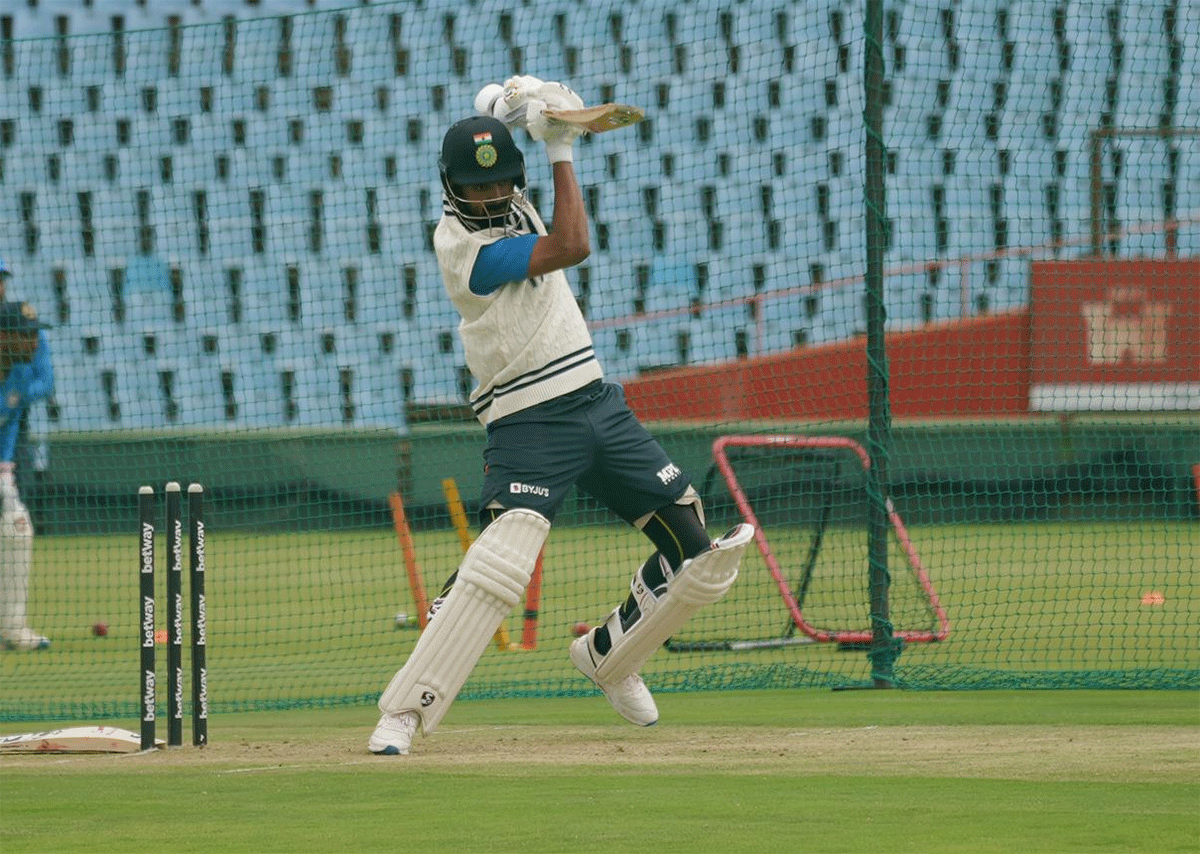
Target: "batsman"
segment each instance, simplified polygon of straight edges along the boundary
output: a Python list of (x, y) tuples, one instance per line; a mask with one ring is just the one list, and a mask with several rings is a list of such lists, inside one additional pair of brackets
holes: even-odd
[[(520, 602), (556, 514), (573, 486), (591, 496), (645, 534), (656, 550), (633, 574), (628, 597), (600, 625), (572, 643), (568, 655), (576, 668), (599, 687), (617, 712), (633, 724), (649, 727), (659, 719), (655, 701), (639, 674), (644, 662), (702, 606), (720, 600), (732, 585), (753, 529), (742, 523), (714, 542), (706, 531), (700, 498), (689, 479), (627, 407), (621, 386), (605, 381), (589, 332), (564, 272), (590, 254), (589, 225), (572, 158), (581, 127), (547, 117), (546, 111), (581, 110), (582, 100), (564, 84), (522, 75), (482, 89), (474, 102), (477, 113), (456, 123), (445, 133), (438, 165), (443, 189), (443, 212), (433, 239), (444, 288), (461, 316), (459, 328), (468, 367), (477, 383), (469, 402), (487, 434), (479, 507), (481, 531), (431, 610), (432, 615), (413, 652), (380, 696), (381, 717), (367, 745), (372, 754), (407, 755), (417, 730), (432, 735), (504, 618)], [(554, 178), (553, 220), (549, 230), (525, 196), (525, 161), (510, 132), (517, 127), (542, 143)]]

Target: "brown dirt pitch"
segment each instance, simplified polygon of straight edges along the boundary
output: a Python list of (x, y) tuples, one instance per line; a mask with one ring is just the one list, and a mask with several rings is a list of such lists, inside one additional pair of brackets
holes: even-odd
[(0, 770), (53, 765), (62, 772), (73, 766), (92, 771), (103, 765), (122, 770), (205, 767), (219, 773), (266, 773), (279, 770), (375, 766), (383, 772), (401, 766), (430, 771), (476, 771), (503, 766), (509, 775), (523, 767), (537, 773), (572, 772), (588, 767), (685, 773), (690, 769), (720, 769), (724, 774), (791, 773), (803, 775), (904, 776), (1038, 780), (1111, 780), (1159, 782), (1192, 782), (1200, 778), (1200, 729), (1182, 726), (873, 726), (844, 728), (661, 726), (639, 731), (624, 727), (518, 725), (510, 726), (445, 726), (430, 738), (417, 738), (411, 756), (378, 758), (365, 753), (366, 730), (283, 742), (219, 741), (202, 749), (180, 748), (123, 756), (9, 756), (0, 761)]

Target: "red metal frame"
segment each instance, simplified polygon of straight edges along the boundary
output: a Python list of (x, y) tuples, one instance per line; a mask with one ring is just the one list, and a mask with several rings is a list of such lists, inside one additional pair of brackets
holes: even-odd
[[(754, 526), (756, 543), (791, 615), (794, 626), (814, 641), (861, 644), (872, 641), (871, 631), (825, 631), (812, 626), (806, 619), (788, 584), (765, 533), (736, 477), (725, 451), (727, 447), (771, 447), (841, 449), (852, 452), (862, 464), (864, 471), (871, 467), (870, 457), (861, 445), (846, 437), (810, 437), (791, 435), (729, 435), (720, 437), (713, 443), (713, 457), (745, 521)], [(945, 611), (900, 516), (889, 498), (887, 502), (887, 513), (893, 529), (919, 583), (939, 623), (937, 631), (896, 631), (895, 636), (910, 642), (932, 642), (944, 640), (949, 634), (949, 622)]]

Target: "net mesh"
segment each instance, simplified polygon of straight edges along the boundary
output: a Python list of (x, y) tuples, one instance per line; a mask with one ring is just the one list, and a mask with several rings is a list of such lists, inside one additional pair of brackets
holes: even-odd
[[(883, 101), (887, 214), (884, 287), (893, 425), (887, 488), (950, 622), (944, 641), (904, 644), (894, 675), (906, 688), (1200, 687), (1196, 643), (1200, 437), (1200, 140), (1197, 136), (1200, 18), (1195, 4), (1173, 0), (1077, 4), (1038, 0), (884, 3), (884, 87), (863, 91), (863, 2), (374, 3), (252, 20), (253, 4), (164, 1), (101, 15), (86, 3), (14, 8), (0, 13), (0, 210), (9, 299), (28, 300), (47, 321), (56, 392), (30, 407), (16, 452), (18, 484), (35, 526), (28, 623), (53, 642), (49, 650), (0, 653), (0, 720), (135, 716), (138, 700), (137, 487), (174, 481), (204, 484), (207, 516), (209, 700), (214, 711), (373, 702), (416, 641), (414, 596), (387, 497), (402, 496), (419, 580), (433, 593), (457, 566), (462, 546), (441, 484), (453, 477), (473, 522), (484, 437), (463, 403), (472, 385), (429, 241), (441, 207), (436, 161), (443, 130), (469, 111), (478, 88), (518, 72), (567, 81), (589, 104), (615, 100), (646, 107), (645, 122), (578, 142), (576, 165), (592, 224), (593, 254), (569, 274), (607, 374), (698, 486), (707, 479), (715, 438), (734, 433), (848, 437), (866, 445), (864, 111), (867, 97)], [(862, 469), (818, 454), (797, 454), (749, 472), (753, 502), (805, 613), (821, 630), (865, 630), (869, 625)], [(466, 686), (464, 697), (589, 694), (564, 654), (577, 622), (596, 623), (623, 599), (649, 544), (582, 496), (571, 497), (548, 541), (531, 650), (487, 650)], [(715, 650), (706, 642), (801, 637), (761, 556), (752, 552), (729, 599), (699, 615), (644, 673), (656, 691), (864, 684), (871, 662), (836, 641)], [(900, 545), (889, 550), (895, 628), (929, 632), (937, 621)], [(531, 196), (548, 215), (553, 194), (540, 146), (524, 138)], [(708, 478), (713, 531), (735, 518), (722, 478)], [(506, 624), (512, 644), (526, 640), (521, 609)]]

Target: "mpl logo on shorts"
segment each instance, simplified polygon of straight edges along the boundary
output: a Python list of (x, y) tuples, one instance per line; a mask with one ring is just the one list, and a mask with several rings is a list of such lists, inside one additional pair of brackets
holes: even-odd
[(655, 474), (664, 485), (669, 483), (678, 477), (682, 474), (681, 470), (674, 464), (670, 464), (660, 470)]
[(509, 486), (510, 494), (521, 495), (532, 495), (543, 498), (549, 498), (550, 491), (547, 487), (525, 484), (517, 482), (512, 482)]

